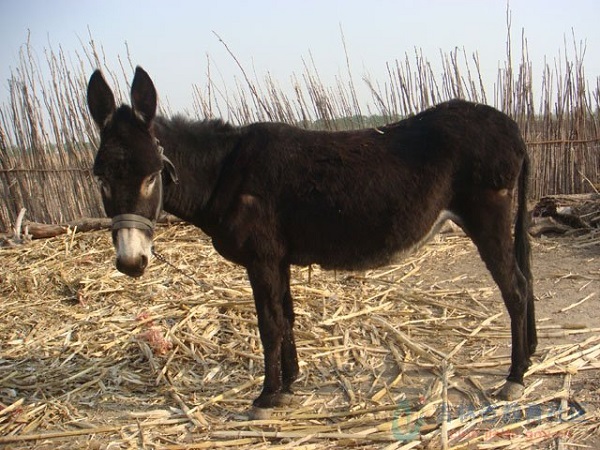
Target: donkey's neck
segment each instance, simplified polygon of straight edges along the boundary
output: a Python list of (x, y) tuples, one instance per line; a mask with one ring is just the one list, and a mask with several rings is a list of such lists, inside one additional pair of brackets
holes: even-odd
[(238, 129), (220, 121), (192, 121), (178, 117), (171, 119), (158, 117), (155, 121), (154, 127), (155, 135), (164, 149), (164, 153), (175, 166), (179, 181), (178, 184), (168, 183), (164, 189), (163, 209), (168, 212), (184, 220), (202, 227), (204, 212), (218, 183), (221, 172), (226, 160), (232, 153), (236, 146), (239, 134)]

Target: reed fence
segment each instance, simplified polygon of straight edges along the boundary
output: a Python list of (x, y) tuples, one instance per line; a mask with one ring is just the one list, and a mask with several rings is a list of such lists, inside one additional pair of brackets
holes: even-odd
[[(257, 121), (283, 121), (305, 127), (334, 130), (376, 126), (396, 120), (448, 99), (459, 98), (490, 104), (507, 113), (518, 122), (524, 134), (532, 161), (531, 199), (545, 195), (596, 192), (600, 186), (600, 76), (591, 84), (586, 77), (583, 64), (584, 46), (573, 43), (573, 56), (557, 58), (543, 67), (541, 85), (534, 85), (533, 68), (528, 56), (526, 39), (522, 39), (522, 59), (516, 63), (512, 60), (509, 32), (506, 63), (499, 71), (491, 95), (486, 91), (478, 56), (459, 49), (441, 54), (442, 70), (437, 72), (419, 49), (387, 64), (387, 80), (375, 80), (366, 73), (361, 80), (371, 99), (360, 101), (350, 65), (346, 75), (340, 75), (333, 86), (324, 85), (313, 62), (304, 61), (304, 73), (292, 75), (293, 89), (285, 91), (270, 75), (250, 78), (233, 53), (225, 46), (239, 66), (242, 77), (236, 80), (236, 90), (227, 90), (209, 75), (204, 86), (192, 86), (193, 112), (198, 118), (222, 117), (237, 125)], [(10, 102), (0, 106), (0, 230), (8, 230), (22, 208), (27, 208), (27, 219), (38, 222), (60, 223), (84, 217), (104, 216), (98, 191), (92, 176), (91, 169), (98, 136), (87, 110), (85, 93), (88, 78), (93, 68), (101, 67), (115, 86), (126, 86), (133, 70), (129, 61), (121, 64), (119, 76), (106, 65), (103, 51), (91, 38), (75, 62), (61, 50), (46, 50), (46, 70), (40, 70), (29, 45), (23, 47), (19, 64), (9, 81)]]

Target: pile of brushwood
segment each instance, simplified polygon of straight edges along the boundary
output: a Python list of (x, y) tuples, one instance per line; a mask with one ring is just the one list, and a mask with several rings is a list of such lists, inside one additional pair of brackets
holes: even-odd
[(532, 236), (538, 237), (542, 235), (553, 234), (580, 236), (586, 235), (594, 243), (600, 243), (600, 194), (595, 192), (590, 194), (562, 195), (554, 195), (541, 198), (533, 208), (530, 232)]

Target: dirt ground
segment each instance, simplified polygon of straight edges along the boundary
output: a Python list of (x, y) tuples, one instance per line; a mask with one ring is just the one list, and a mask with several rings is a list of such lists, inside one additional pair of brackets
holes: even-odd
[(0, 447), (15, 449), (244, 448), (383, 448), (387, 449), (436, 448), (600, 448), (600, 245), (582, 238), (537, 238), (532, 240), (539, 347), (526, 381), (525, 397), (518, 403), (497, 402), (493, 396), (508, 372), (510, 345), (508, 318), (496, 287), (469, 240), (460, 234), (444, 233), (406, 260), (385, 268), (361, 273), (336, 273), (296, 267), (291, 275), (297, 315), (296, 336), (301, 366), (294, 406), (263, 421), (249, 420), (246, 414), (262, 383), (262, 355), (251, 294), (244, 271), (216, 255), (208, 239), (193, 227), (177, 225), (158, 229), (155, 245), (177, 269), (155, 260), (144, 277), (132, 281), (114, 271), (114, 255), (108, 231), (69, 234), (0, 251)]
[[(536, 298), (536, 314), (538, 329), (542, 329), (536, 358), (544, 354), (545, 348), (573, 343), (582, 342), (589, 337), (586, 333), (566, 335), (560, 331), (545, 333), (543, 330), (578, 330), (591, 329), (596, 336), (600, 334), (600, 245), (587, 245), (568, 237), (543, 237), (532, 240), (533, 254), (534, 294)], [(481, 285), (483, 280), (490, 279), (482, 284), (492, 285), (491, 277), (478, 257), (473, 244), (467, 243), (459, 252), (450, 255), (439, 265), (439, 261), (427, 260), (422, 263), (419, 275), (423, 283), (434, 283), (438, 280), (449, 280), (449, 273), (456, 274), (462, 286), (467, 288)], [(582, 371), (574, 375), (569, 390), (588, 411), (600, 411), (600, 366), (596, 363), (595, 370)], [(549, 377), (536, 393), (542, 395), (559, 388), (558, 384), (559, 380)], [(589, 448), (600, 449), (600, 428), (598, 434), (585, 439), (581, 444)]]

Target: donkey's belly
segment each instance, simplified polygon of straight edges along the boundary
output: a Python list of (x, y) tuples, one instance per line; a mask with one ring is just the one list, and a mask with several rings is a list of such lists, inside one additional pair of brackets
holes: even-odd
[(393, 254), (394, 259), (399, 259), (405, 256), (418, 250), (433, 238), (448, 220), (450, 220), (460, 226), (462, 221), (456, 214), (448, 210), (442, 210), (442, 211), (431, 226), (426, 228), (427, 232), (413, 244), (406, 247), (400, 246), (397, 251)]
[(324, 269), (353, 270), (363, 270), (385, 265), (418, 249), (434, 236), (448, 219), (460, 224), (460, 218), (448, 210), (443, 210), (431, 224), (431, 222), (417, 230), (410, 230), (393, 221), (374, 230), (367, 228), (360, 230), (345, 230), (341, 226), (338, 232), (331, 232), (327, 229), (304, 235), (302, 240), (295, 240), (290, 253), (291, 263), (297, 265), (320, 264)]

